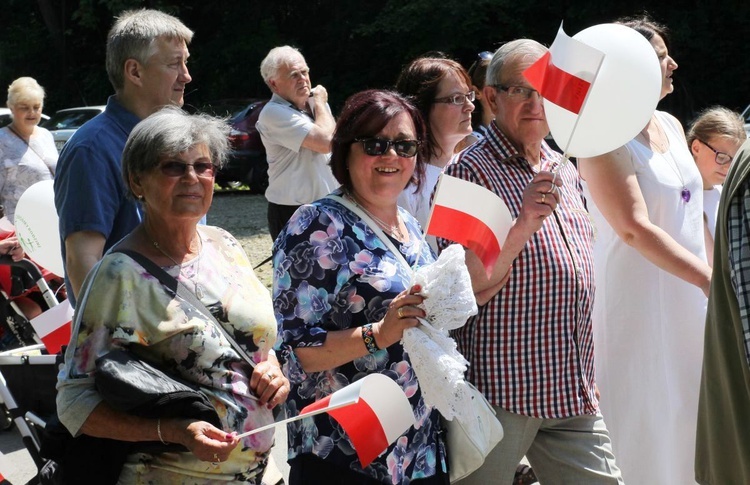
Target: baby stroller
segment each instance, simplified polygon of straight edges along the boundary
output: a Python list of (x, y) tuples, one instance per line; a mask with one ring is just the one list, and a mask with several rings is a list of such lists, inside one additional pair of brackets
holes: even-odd
[[(40, 434), (48, 418), (55, 415), (55, 389), (58, 367), (56, 363), (58, 348), (53, 348), (52, 352), (48, 352), (42, 339), (28, 320), (13, 302), (4, 288), (0, 288), (0, 304), (3, 318), (0, 323), (3, 333), (2, 341), (5, 346), (0, 353), (0, 428), (9, 429), (15, 424), (20, 433), (23, 442), (38, 470), (42, 470), (47, 461), (40, 455)], [(11, 267), (22, 269), (38, 287), (48, 310), (43, 315), (55, 315), (69, 306), (58, 307), (58, 301), (37, 266), (32, 262), (25, 259), (14, 263), (8, 256), (0, 257), (0, 269)], [(39, 483), (36, 476), (30, 483)], [(69, 336), (69, 324), (66, 330)], [(69, 318), (66, 313), (63, 319)]]

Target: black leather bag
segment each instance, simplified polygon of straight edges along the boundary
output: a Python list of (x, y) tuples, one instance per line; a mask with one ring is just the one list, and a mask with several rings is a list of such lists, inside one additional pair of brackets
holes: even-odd
[[(139, 358), (129, 351), (117, 349), (96, 360), (95, 384), (98, 392), (107, 403), (115, 409), (133, 415), (146, 418), (168, 418), (177, 417), (206, 421), (218, 428), (223, 427), (218, 415), (206, 396), (197, 386), (180, 380), (162, 371)], [(188, 451), (183, 445), (171, 444), (166, 445), (157, 442), (138, 442), (131, 447), (131, 451), (158, 453), (172, 451), (184, 452)]]

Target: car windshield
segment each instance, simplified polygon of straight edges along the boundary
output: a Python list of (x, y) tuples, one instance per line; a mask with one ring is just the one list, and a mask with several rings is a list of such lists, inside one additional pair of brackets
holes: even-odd
[(80, 127), (85, 123), (101, 112), (97, 110), (79, 110), (73, 111), (59, 112), (52, 116), (43, 126), (49, 130), (76, 129)]

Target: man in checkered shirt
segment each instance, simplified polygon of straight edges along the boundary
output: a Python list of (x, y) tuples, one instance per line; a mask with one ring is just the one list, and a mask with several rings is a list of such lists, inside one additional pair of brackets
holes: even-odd
[[(495, 53), (487, 71), (487, 81), (483, 93), (496, 115), (485, 138), (463, 152), (455, 164), (447, 166), (446, 174), (476, 183), (500, 195), (516, 218), (489, 279), (478, 257), (468, 250), (466, 260), (481, 311), (454, 334), (460, 350), (470, 362), (468, 377), (493, 404), (506, 434), (479, 470), (464, 480), (466, 484), (511, 483), (519, 461), (526, 455), (541, 483), (609, 484), (623, 483), (613, 452), (605, 423), (599, 411), (595, 388), (591, 313), (594, 295), (592, 244), (594, 232), (583, 200), (581, 182), (576, 168), (551, 149), (543, 139), (549, 133), (541, 98), (521, 73), (547, 52), (545, 47), (532, 40), (522, 39), (505, 44)], [(439, 240), (443, 248), (449, 241)]]

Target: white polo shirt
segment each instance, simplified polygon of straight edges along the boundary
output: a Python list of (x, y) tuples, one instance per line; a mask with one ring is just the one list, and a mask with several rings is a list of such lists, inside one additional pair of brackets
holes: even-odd
[(268, 201), (280, 205), (300, 205), (310, 203), (327, 195), (339, 186), (329, 167), (330, 154), (324, 154), (302, 147), (302, 142), (313, 127), (314, 121), (309, 115), (296, 109), (292, 104), (274, 93), (272, 97), (261, 112), (256, 125), (267, 153), (269, 184), (265, 194)]

